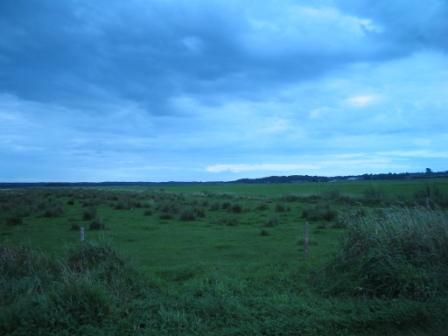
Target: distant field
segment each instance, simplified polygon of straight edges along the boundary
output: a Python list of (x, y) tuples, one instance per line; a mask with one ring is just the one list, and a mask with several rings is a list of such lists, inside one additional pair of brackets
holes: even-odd
[[(423, 180), (399, 181), (357, 181), (306, 183), (274, 184), (208, 184), (177, 186), (163, 186), (162, 189), (173, 192), (183, 192), (183, 193), (204, 191), (213, 192), (223, 192), (244, 195), (279, 196), (286, 194), (311, 195), (318, 194), (336, 189), (343, 193), (350, 195), (361, 195), (367, 188), (377, 188), (388, 194), (393, 195), (410, 196), (416, 191), (428, 185), (435, 184), (444, 190), (448, 190), (448, 179), (421, 179)], [(157, 187), (152, 189), (161, 189)]]
[[(178, 295), (197, 290), (213, 279), (221, 281), (227, 292), (233, 286), (242, 286), (247, 289), (233, 298), (241, 301), (247, 314), (258, 314), (251, 310), (247, 295), (258, 297), (268, 296), (267, 301), (279, 300), (278, 305), (285, 305), (290, 299), (296, 315), (301, 313), (294, 300), (303, 300), (303, 296), (308, 297), (306, 304), (324, 299), (309, 284), (310, 274), (322, 268), (337, 255), (349, 221), (359, 216), (370, 216), (391, 207), (431, 206), (436, 209), (444, 206), (448, 189), (448, 178), (439, 180), (314, 183), (290, 184), (212, 184), (117, 188), (76, 188), (16, 189), (0, 191), (0, 241), (3, 246), (25, 246), (42, 251), (56, 258), (64, 257), (69, 249), (81, 245), (79, 227), (86, 228), (86, 241), (102, 241), (113, 247), (131, 264), (170, 295)], [(366, 318), (344, 313), (344, 301), (335, 301), (342, 319)], [(389, 322), (377, 325), (380, 330), (395, 330)], [(304, 250), (304, 242), (309, 239), (307, 259)], [(305, 225), (308, 225), (309, 235), (305, 238)], [(267, 314), (275, 314), (269, 307)], [(364, 304), (377, 304), (368, 300)], [(319, 334), (318, 329), (313, 329), (315, 335)], [(92, 223), (99, 225), (95, 231)], [(327, 313), (333, 309), (326, 306)]]
[[(287, 195), (297, 195), (301, 196), (322, 195), (336, 191), (348, 196), (360, 197), (371, 188), (384, 192), (385, 196), (409, 199), (419, 190), (431, 185), (436, 185), (440, 189), (448, 191), (448, 179), (437, 180), (397, 181), (314, 183), (286, 184), (207, 184), (145, 188), (141, 187), (117, 188), (102, 188), (106, 194), (118, 191), (121, 196), (137, 192), (138, 198), (150, 205), (154, 213), (150, 216), (144, 216), (146, 209), (133, 207), (129, 210), (117, 210), (113, 208), (114, 203), (100, 200), (94, 205), (98, 216), (107, 224), (107, 230), (87, 232), (87, 238), (101, 238), (109, 241), (144, 270), (159, 275), (171, 269), (198, 269), (198, 275), (207, 273), (207, 268), (224, 268), (237, 271), (246, 270), (252, 274), (251, 268), (259, 269), (261, 265), (275, 264), (279, 261), (295, 264), (299, 263), (297, 241), (302, 234), (305, 220), (301, 216), (303, 209), (311, 206), (306, 202), (283, 202), (280, 197)], [(75, 201), (73, 205), (67, 205), (69, 189), (64, 189), (63, 197), (52, 200), (62, 202), (64, 209), (63, 215), (53, 218), (31, 215), (24, 219), (24, 225), (1, 227), (1, 240), (5, 243), (30, 245), (50, 252), (61, 252), (69, 245), (78, 242), (78, 232), (69, 231), (71, 221), (87, 227), (88, 222), (82, 220), (84, 207), (82, 198)], [(179, 214), (175, 214), (172, 219), (160, 219), (158, 212), (154, 208), (157, 202), (143, 195), (163, 192), (185, 195), (184, 204), (208, 202), (207, 206), (201, 206), (205, 212), (205, 218), (197, 218), (191, 222), (184, 222), (178, 219)], [(311, 239), (319, 244), (313, 247), (310, 256), (312, 262), (320, 262), (335, 250), (341, 232), (330, 227), (324, 229), (312, 228)], [(237, 214), (224, 209), (209, 211), (211, 203), (239, 203), (244, 210)], [(278, 218), (280, 225), (269, 230), (271, 235), (269, 238), (258, 236), (263, 224), (272, 216)], [(227, 218), (235, 218), (239, 224), (234, 226), (218, 225), (213, 223)], [(343, 212), (351, 207), (331, 200), (325, 201), (339, 211)], [(288, 206), (289, 212), (274, 212), (277, 204)], [(257, 206), (267, 201), (268, 207), (264, 210), (255, 210)], [(89, 188), (75, 189), (75, 193), (84, 190), (89, 198)], [(3, 192), (14, 194), (16, 190), (8, 190)], [(226, 194), (233, 198), (226, 199)], [(260, 259), (260, 252), (264, 257)], [(22, 192), (28, 194), (28, 190)]]

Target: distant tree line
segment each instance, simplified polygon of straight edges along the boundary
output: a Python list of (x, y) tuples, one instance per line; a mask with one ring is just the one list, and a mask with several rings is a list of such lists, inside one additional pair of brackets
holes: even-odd
[(430, 168), (426, 168), (425, 172), (412, 173), (406, 172), (403, 173), (369, 174), (342, 176), (335, 176), (331, 177), (321, 176), (297, 175), (281, 176), (272, 176), (260, 178), (245, 178), (227, 182), (218, 181), (210, 182), (177, 182), (173, 181), (165, 182), (80, 182), (48, 182), (26, 183), (15, 183), (0, 182), (0, 188), (14, 188), (37, 187), (82, 187), (115, 186), (153, 186), (186, 185), (206, 183), (208, 184), (235, 183), (244, 183), (249, 184), (254, 183), (292, 183), (315, 182), (349, 181), (352, 180), (407, 180), (416, 179), (439, 178), (448, 177), (448, 171), (437, 172), (433, 172)]

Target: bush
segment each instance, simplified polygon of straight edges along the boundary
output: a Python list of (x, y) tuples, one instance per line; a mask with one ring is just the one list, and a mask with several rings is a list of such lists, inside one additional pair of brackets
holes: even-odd
[(322, 282), (316, 282), (323, 292), (334, 294), (345, 294), (392, 298), (402, 297), (420, 300), (425, 300), (448, 290), (448, 284), (446, 280), (448, 275), (448, 219), (446, 214), (425, 209), (392, 209), (385, 212), (384, 216), (379, 217), (375, 216), (353, 218), (352, 222), (347, 227), (347, 235), (339, 253), (324, 269)]
[(105, 225), (101, 219), (95, 218), (89, 225), (89, 229), (92, 230), (103, 230), (105, 229)]
[(241, 205), (239, 204), (233, 204), (231, 207), (231, 211), (234, 213), (241, 213), (242, 211), (243, 210)]
[[(157, 209), (160, 213), (174, 215), (178, 214), (180, 210), (180, 208), (178, 204), (174, 202), (168, 201), (166, 202), (160, 203), (157, 208)], [(171, 218), (173, 217), (172, 215)]]
[(267, 230), (263, 229), (260, 231), (260, 236), (269, 236), (269, 232)]
[(265, 203), (261, 203), (256, 206), (256, 210), (260, 211), (264, 211), (269, 209), (269, 204)]
[(212, 203), (209, 209), (211, 210), (209, 211), (216, 211), (220, 210), (220, 206), (219, 203)]
[(121, 201), (119, 202), (114, 205), (114, 209), (117, 210), (130, 210), (131, 208), (131, 204), (130, 206), (129, 202)]
[(270, 217), (266, 222), (264, 225), (266, 227), (273, 227), (279, 225), (279, 221), (278, 217)]
[(196, 216), (200, 218), (204, 218), (205, 216), (205, 212), (203, 208), (196, 207), (195, 209), (194, 207), (194, 212)]
[(181, 214), (180, 216), (180, 220), (185, 221), (192, 221), (196, 220), (196, 215), (194, 210), (192, 209), (184, 209)]
[(52, 218), (59, 217), (63, 215), (64, 213), (64, 209), (62, 205), (58, 204), (54, 205), (48, 205), (44, 211), (43, 212), (43, 217)]
[(162, 213), (159, 215), (159, 219), (164, 220), (169, 220), (174, 218), (172, 214), (168, 213)]
[(305, 209), (302, 212), (302, 218), (312, 221), (319, 221), (323, 220), (327, 221), (331, 221), (337, 218), (338, 215), (337, 212), (328, 205), (317, 205), (313, 207)]
[(149, 209), (147, 210), (144, 211), (144, 216), (152, 216), (152, 210)]
[(280, 199), (281, 201), (286, 202), (297, 202), (301, 200), (301, 197), (297, 195), (291, 194), (286, 194), (288, 195), (283, 195)]
[(230, 217), (226, 217), (222, 218), (219, 219), (218, 224), (228, 226), (237, 226), (239, 225), (239, 221), (238, 218), (231, 216)]
[(69, 267), (72, 271), (79, 272), (84, 272), (100, 266), (106, 264), (110, 264), (123, 265), (124, 263), (122, 259), (118, 255), (110, 246), (106, 244), (102, 244), (86, 242), (79, 247), (70, 251), (67, 259), (67, 263)]
[(414, 195), (414, 199), (417, 204), (433, 209), (437, 207), (448, 208), (448, 193), (444, 192), (438, 187), (434, 185), (428, 185), (425, 189), (417, 191)]
[(80, 229), (80, 225), (77, 223), (71, 223), (70, 228), (71, 231), (79, 231)]
[(286, 206), (282, 204), (278, 203), (275, 206), (275, 211), (278, 212), (283, 212), (290, 211), (290, 210), (289, 206)]
[(84, 210), (83, 215), (83, 220), (94, 220), (96, 218), (97, 214), (96, 208), (92, 207), (89, 208)]
[(23, 224), (23, 218), (19, 216), (13, 216), (6, 218), (5, 222), (6, 224), (7, 225), (12, 226), (19, 225)]
[(347, 211), (342, 212), (342, 214), (340, 215), (332, 226), (334, 228), (346, 228), (349, 223), (355, 219), (358, 219), (366, 216), (367, 214), (366, 210), (363, 208), (354, 208), (356, 209), (351, 209)]
[(373, 187), (369, 187), (369, 188), (363, 191), (362, 198), (361, 197), (362, 202), (371, 205), (379, 205), (384, 204), (387, 200), (386, 196), (383, 191), (377, 188)]
[(221, 207), (223, 210), (227, 210), (227, 209), (231, 208), (232, 204), (229, 202), (223, 202), (221, 206)]

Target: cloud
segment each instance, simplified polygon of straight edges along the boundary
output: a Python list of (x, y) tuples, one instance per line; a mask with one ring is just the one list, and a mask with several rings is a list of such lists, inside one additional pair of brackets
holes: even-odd
[(349, 98), (346, 99), (346, 102), (351, 106), (360, 108), (368, 106), (373, 104), (380, 99), (377, 96), (373, 95), (359, 95), (357, 96), (353, 96)]
[(271, 163), (269, 164), (219, 164), (207, 166), (205, 169), (207, 172), (216, 173), (226, 172), (237, 173), (257, 172), (258, 171), (280, 172), (300, 170), (313, 170), (319, 167), (311, 164), (279, 164)]
[[(447, 22), (448, 4), (442, 0), (416, 1), (376, 1), (375, 5), (363, 0), (265, 1), (261, 4), (248, 1), (155, 0), (105, 1), (72, 0), (62, 1), (7, 0), (0, 2), (0, 153), (2, 160), (0, 179), (71, 179), (76, 180), (127, 179), (154, 180), (227, 179), (237, 176), (293, 172), (325, 174), (408, 169), (447, 169), (444, 144), (448, 141), (447, 112), (448, 100)], [(361, 158), (342, 156), (362, 153)]]

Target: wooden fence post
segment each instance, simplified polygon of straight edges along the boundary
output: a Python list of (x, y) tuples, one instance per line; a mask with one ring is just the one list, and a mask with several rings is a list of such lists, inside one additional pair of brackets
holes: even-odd
[(303, 244), (304, 244), (303, 248), (304, 254), (304, 258), (305, 260), (308, 259), (309, 245), (309, 225), (307, 221), (305, 222), (304, 231), (304, 235)]
[(82, 243), (85, 239), (85, 234), (84, 227), (80, 227), (80, 240)]

